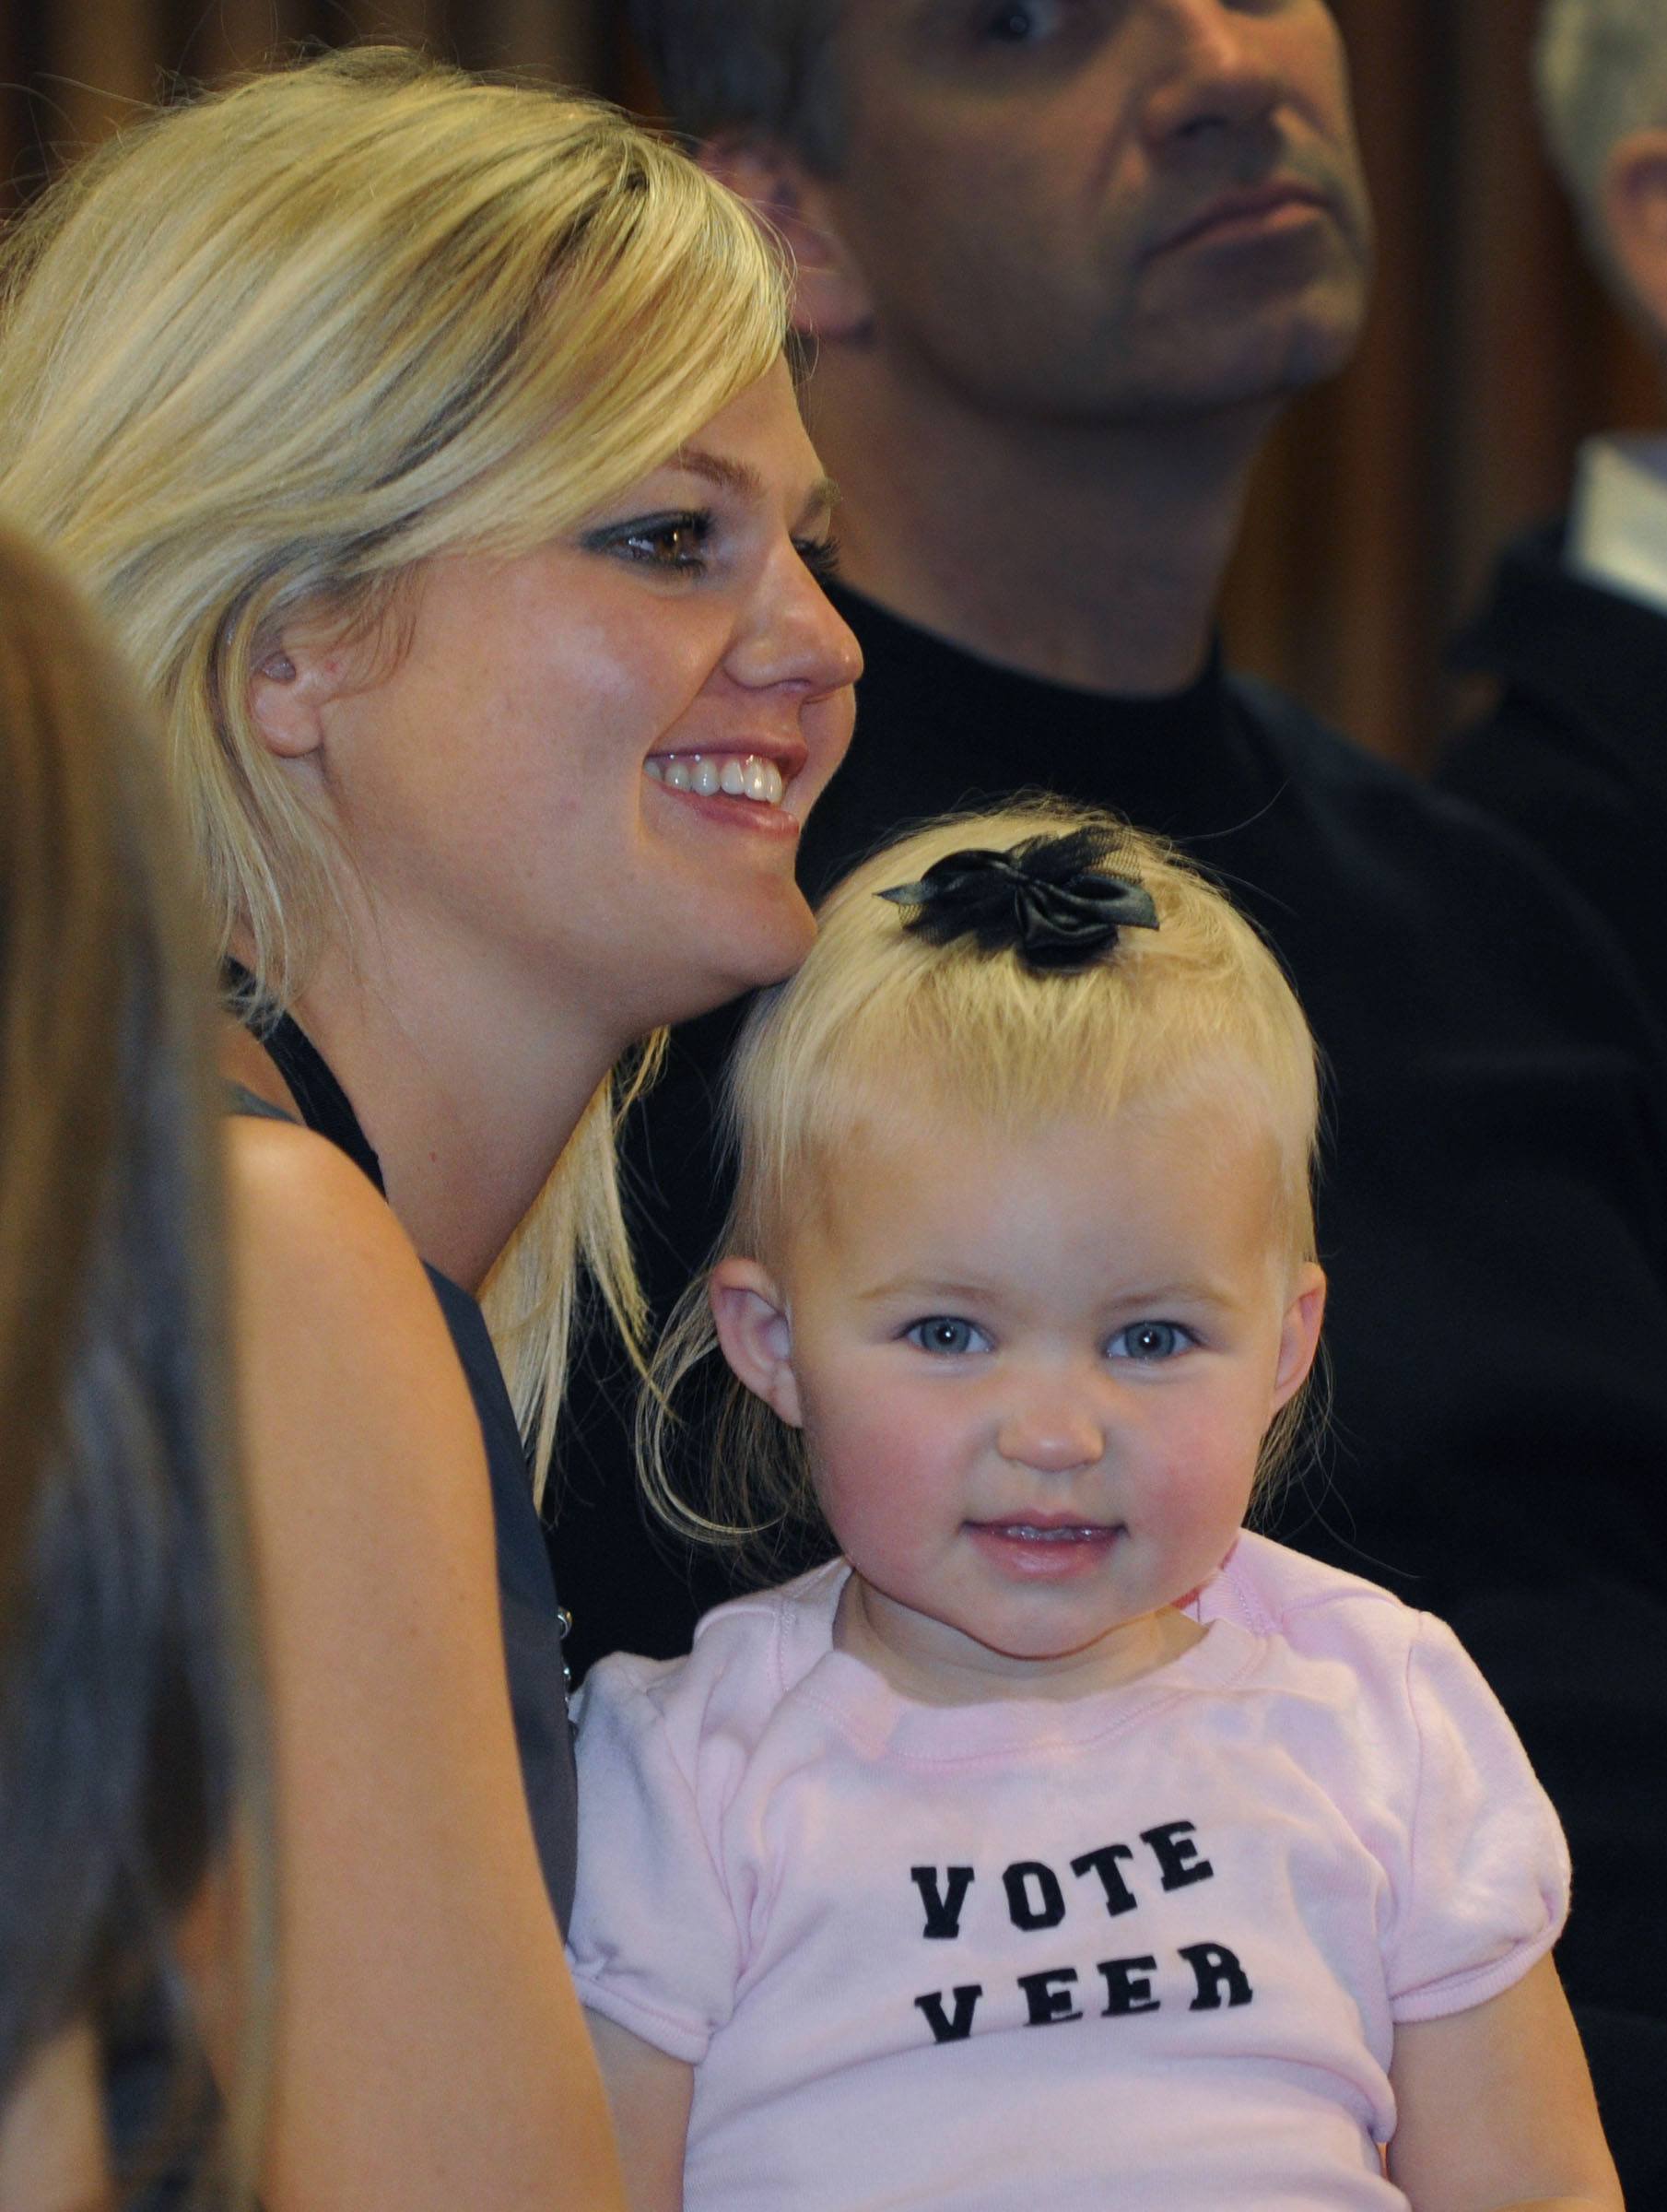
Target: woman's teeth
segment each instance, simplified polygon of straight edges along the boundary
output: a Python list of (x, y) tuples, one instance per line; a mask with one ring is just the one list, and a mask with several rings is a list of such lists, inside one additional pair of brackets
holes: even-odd
[(781, 805), (786, 784), (775, 763), (757, 756), (710, 756), (697, 755), (652, 757), (644, 763), (647, 775), (670, 788), (707, 795), (727, 794), (774, 806)]

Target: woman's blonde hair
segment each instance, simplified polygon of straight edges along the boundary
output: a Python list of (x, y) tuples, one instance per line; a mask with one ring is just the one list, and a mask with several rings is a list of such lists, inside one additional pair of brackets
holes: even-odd
[(135, 1978), (180, 1990), (170, 1928), (215, 1865), (227, 1875), (240, 1940), (217, 1962), (243, 2071), (228, 2089), (221, 2179), (249, 2180), (257, 2153), (271, 1932), (270, 1812), (246, 1527), (232, 1436), (210, 972), (178, 830), (159, 787), (155, 742), (124, 674), (65, 583), (10, 533), (0, 532), (0, 2105), (30, 2053), (76, 2018), (104, 2018)]
[[(569, 529), (658, 465), (782, 353), (787, 285), (781, 259), (735, 200), (673, 148), (594, 100), (475, 79), (399, 49), (373, 48), (324, 56), (147, 116), (59, 181), (0, 248), (0, 501), (29, 518), (106, 614), (163, 716), (170, 758), (224, 950), (242, 932), (261, 997), (273, 1007), (294, 1003), (338, 907), (343, 854), (259, 741), (246, 705), (252, 669), (300, 610), (397, 641), (401, 586), (426, 558), (462, 548), (513, 556)], [(616, 1193), (612, 1091), (604, 1087), (487, 1286), (483, 1300), (523, 1426), (537, 1418), (543, 1469), (560, 1397), (578, 1257), (631, 1340), (641, 1315)]]
[[(945, 818), (885, 848), (841, 880), (818, 911), (819, 938), (798, 974), (759, 997), (745, 1025), (728, 1077), (726, 1116), (738, 1163), (737, 1189), (718, 1256), (740, 1254), (780, 1266), (793, 1229), (866, 1134), (967, 1122), (1020, 1138), (1062, 1117), (1110, 1117), (1126, 1106), (1168, 1107), (1198, 1096), (1276, 1148), (1275, 1214), (1269, 1227), (1294, 1264), (1315, 1256), (1311, 1185), (1320, 1110), (1316, 1049), (1301, 1008), (1272, 950), (1223, 894), (1169, 844), (1108, 814), (1037, 797), (989, 814)], [(985, 951), (965, 935), (943, 945), (907, 926), (898, 906), (876, 894), (920, 879), (935, 862), (966, 847), (1007, 852), (1027, 840), (1081, 834), (1099, 841), (1102, 869), (1137, 881), (1154, 900), (1159, 926), (1122, 928), (1107, 952), (1074, 972), (1038, 972), (1010, 950)], [(679, 1304), (653, 1361), (638, 1428), (645, 1486), (657, 1514), (681, 1536), (738, 1547), (762, 1567), (791, 1555), (793, 1538), (822, 1528), (797, 1432), (735, 1381), (723, 1393), (707, 1502), (692, 1504), (672, 1474), (675, 1398), (717, 1344), (703, 1277)], [(1301, 1417), (1295, 1400), (1278, 1415), (1262, 1447), (1263, 1483), (1285, 1462)]]

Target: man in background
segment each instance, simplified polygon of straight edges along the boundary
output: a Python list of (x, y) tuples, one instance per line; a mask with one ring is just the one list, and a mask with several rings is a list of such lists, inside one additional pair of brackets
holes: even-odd
[[(638, 20), (675, 122), (787, 237), (796, 254), (813, 435), (842, 493), (840, 605), (867, 654), (852, 754), (807, 827), (804, 872), (816, 889), (905, 820), (1034, 785), (1109, 806), (1174, 838), (1217, 874), (1280, 949), (1328, 1060), (1331, 1137), (1320, 1206), (1335, 1410), (1325, 1474), (1292, 1491), (1273, 1532), (1452, 1618), (1511, 1709), (1574, 1836), (1580, 1902), (1565, 1957), (1625, 2157), (1634, 2021), (1663, 2010), (1667, 1932), (1649, 1881), (1667, 1813), (1658, 1747), (1667, 1717), (1667, 1358), (1661, 1065), (1609, 945), (1515, 840), (1331, 735), (1292, 700), (1222, 668), (1212, 627), (1253, 459), (1285, 403), (1347, 360), (1363, 314), (1370, 235), (1338, 29), (1321, 0), (640, 0)], [(681, 1649), (693, 1604), (690, 1581), (657, 1562), (632, 1514), (624, 1445), (600, 1405), (577, 1440), (571, 1501), (558, 1535), (567, 1585), (595, 1592), (576, 1648)], [(651, 1285), (661, 1311), (705, 1255), (722, 1213), (711, 1135), (712, 1086), (733, 1020), (686, 1031), (634, 1146)]]
[[(1618, 931), (1658, 1013), (1667, 1018), (1667, 913), (1658, 891), (1667, 828), (1667, 436), (1596, 437), (1580, 451), (1567, 518), (1524, 535), (1502, 556), (1483, 616), (1460, 644), (1460, 665), (1495, 677), (1500, 688), (1491, 712), (1449, 749), (1441, 780), (1509, 822), (1534, 841)], [(1667, 373), (1667, 7), (1659, 0), (1551, 0), (1542, 18), (1535, 59), (1539, 103), (1549, 147), (1573, 202), (1596, 266)]]

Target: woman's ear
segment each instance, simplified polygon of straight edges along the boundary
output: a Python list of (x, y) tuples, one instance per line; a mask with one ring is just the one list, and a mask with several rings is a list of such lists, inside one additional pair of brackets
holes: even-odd
[(866, 333), (872, 318), (872, 300), (860, 270), (846, 248), (834, 220), (829, 188), (790, 149), (772, 138), (742, 135), (719, 136), (700, 147), (700, 165), (741, 197), (788, 243), (795, 266), (793, 324), (801, 334), (828, 344), (859, 337)]
[(1305, 1263), (1295, 1272), (1282, 1324), (1274, 1386), (1274, 1411), (1286, 1404), (1306, 1380), (1317, 1356), (1326, 1299), (1327, 1280), (1318, 1264)]
[(248, 691), (249, 711), (258, 735), (269, 751), (282, 759), (299, 759), (319, 750), (323, 741), (323, 710), (342, 688), (341, 655), (299, 632), (287, 632), (257, 655)]
[(803, 1418), (796, 1379), (792, 1370), (791, 1325), (784, 1299), (772, 1275), (756, 1261), (729, 1256), (713, 1268), (708, 1291), (720, 1344), (729, 1367), (746, 1388), (764, 1400), (789, 1426), (801, 1427)]

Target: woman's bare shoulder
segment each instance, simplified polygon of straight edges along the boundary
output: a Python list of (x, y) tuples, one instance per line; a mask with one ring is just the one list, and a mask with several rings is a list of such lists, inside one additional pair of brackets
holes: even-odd
[(258, 1445), (280, 1443), (336, 1469), (352, 1461), (357, 1495), (396, 1491), (402, 1513), (420, 1512), (426, 1490), (454, 1500), (461, 1485), (486, 1512), (484, 1452), (473, 1405), (440, 1307), (413, 1244), (382, 1195), (340, 1148), (300, 1126), (264, 1118), (233, 1115), (228, 1124), (229, 1221), (237, 1350), (246, 1410), (256, 1423), (254, 1464), (269, 1456)]
[(335, 1145), (298, 1124), (237, 1112), (226, 1120), (229, 1197), (235, 1235), (252, 1247), (264, 1265), (282, 1272), (286, 1281), (313, 1280), (323, 1290), (346, 1273), (349, 1279), (361, 1268), (388, 1271), (395, 1277), (420, 1275), (420, 1262), (390, 1206), (358, 1167)]

